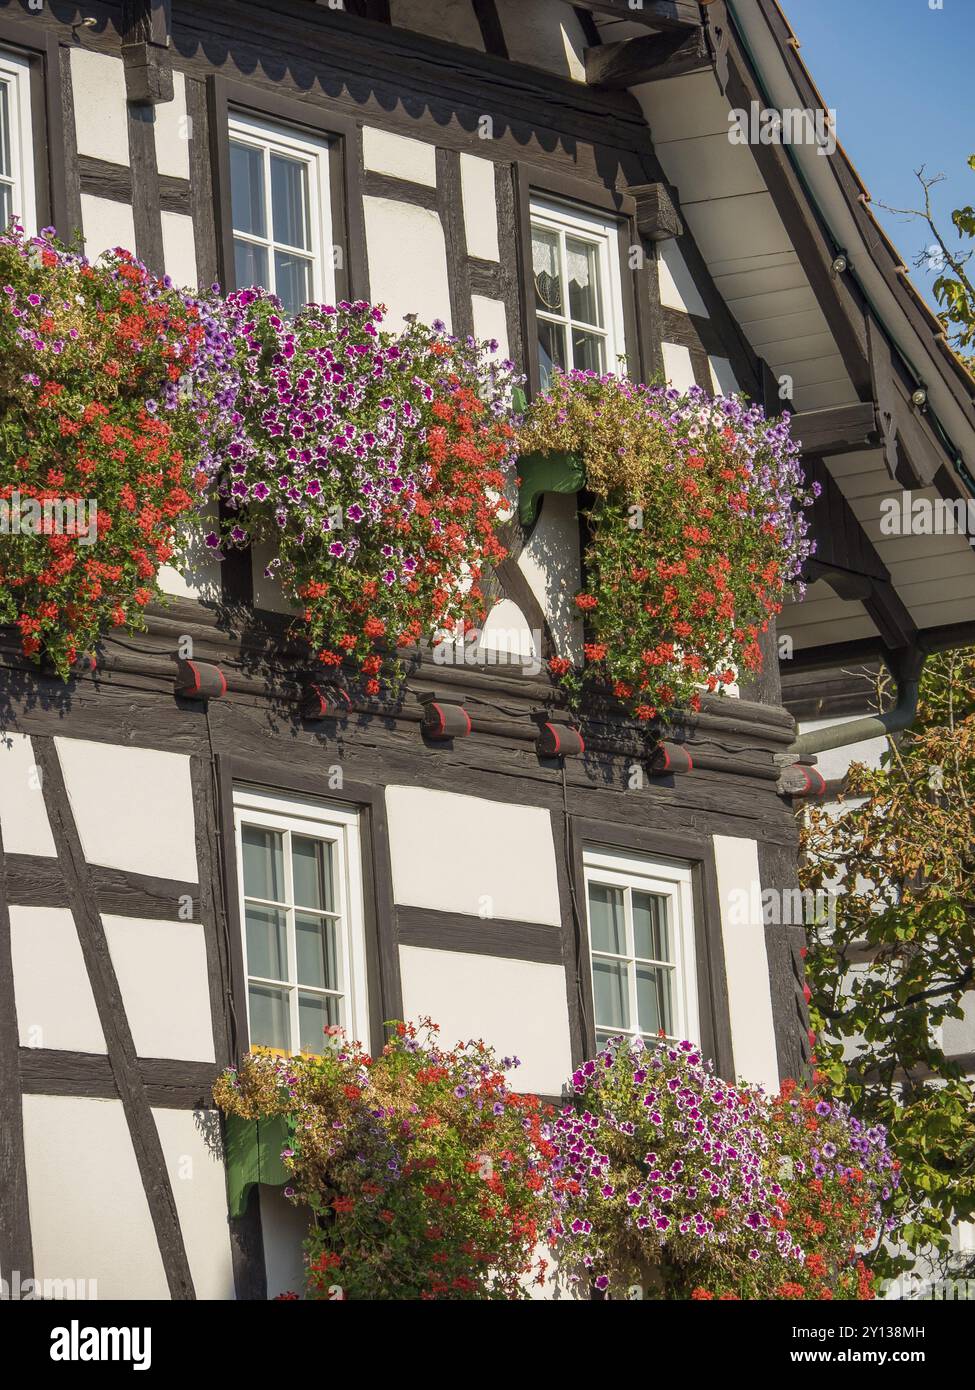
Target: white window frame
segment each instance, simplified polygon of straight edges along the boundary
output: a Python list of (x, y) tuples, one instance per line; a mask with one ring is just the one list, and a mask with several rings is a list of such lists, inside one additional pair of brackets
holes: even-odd
[[(595, 1031), (651, 1041), (657, 1037), (642, 1031), (638, 1025), (635, 963), (644, 959), (635, 957), (631, 904), (632, 890), (657, 894), (667, 899), (674, 945), (673, 1035), (667, 1035), (670, 1040), (684, 1039), (700, 1044), (700, 1034), (694, 924), (693, 873), (691, 866), (676, 860), (648, 856), (624, 850), (586, 846), (583, 853), (590, 973), (593, 995), (593, 1022)], [(593, 950), (589, 902), (589, 891), (592, 884), (626, 889), (624, 904), (627, 956)], [(617, 1028), (599, 1024), (595, 1016), (595, 985), (594, 958), (628, 961), (630, 1028)], [(653, 966), (661, 962), (646, 961)]]
[[(228, 189), (232, 237), (263, 248), (267, 255), (269, 284), (262, 288), (276, 294), (274, 259), (275, 249), (310, 259), (312, 267), (311, 302), (333, 302), (336, 296), (329, 166), (331, 142), (325, 138), (316, 138), (281, 124), (237, 111), (230, 111), (228, 118), (229, 143), (247, 145), (262, 153), (264, 172), (266, 237), (237, 230), (234, 224), (232, 184)], [(276, 152), (304, 163), (308, 171), (307, 182), (309, 205), (310, 248), (302, 248), (275, 241), (273, 231), (273, 211), (271, 199), (270, 158)]]
[[(568, 307), (568, 287), (564, 289), (563, 314), (540, 310), (535, 302), (534, 271), (528, 290), (537, 320), (562, 325), (565, 335), (567, 359), (566, 371), (575, 368), (570, 329), (574, 323), (585, 331), (603, 336), (605, 344), (604, 372), (621, 375), (626, 371), (625, 330), (618, 222), (609, 217), (550, 199), (532, 197), (530, 201), (530, 225), (558, 235), (562, 270), (567, 274), (566, 236), (569, 235), (597, 246), (605, 328), (572, 319)], [(532, 249), (529, 245), (528, 256), (531, 265)]]
[(0, 50), (0, 82), (8, 88), (8, 113), (10, 124), (11, 172), (9, 176), (0, 175), (0, 181), (13, 189), (13, 212), (19, 219), (27, 235), (35, 235), (37, 231), (36, 194), (32, 133), (31, 68), (29, 61), (7, 50)]
[[(322, 995), (341, 994), (340, 1017), (346, 1040), (359, 1040), (367, 1051), (371, 1048), (366, 952), (361, 840), (358, 811), (344, 806), (299, 796), (285, 796), (237, 784), (233, 794), (238, 896), (248, 1031), (250, 1037), (250, 982), (289, 989), (289, 1050), (293, 1055), (300, 1051), (298, 991)], [(332, 843), (337, 917), (341, 928), (336, 934), (340, 955), (340, 992), (298, 983), (293, 876), (290, 839), (292, 833)], [(246, 902), (244, 887), (242, 827), (246, 825), (279, 831), (285, 835), (284, 867), (287, 902), (283, 904), (287, 915), (286, 934), (289, 978), (286, 982), (250, 975), (247, 953)]]

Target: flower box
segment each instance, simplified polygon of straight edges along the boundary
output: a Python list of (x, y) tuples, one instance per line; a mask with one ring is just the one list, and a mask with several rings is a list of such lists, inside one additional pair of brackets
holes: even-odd
[(518, 511), (519, 520), (524, 527), (532, 527), (537, 519), (539, 500), (545, 492), (563, 493), (576, 493), (584, 488), (586, 481), (586, 471), (581, 456), (574, 452), (551, 451), (523, 454), (518, 461), (518, 473), (521, 480)]
[(289, 1180), (290, 1174), (281, 1157), (281, 1150), (288, 1146), (290, 1135), (286, 1116), (280, 1115), (251, 1120), (234, 1115), (225, 1115), (225, 1155), (229, 1209), (231, 1217), (240, 1217), (246, 1209), (250, 1190), (253, 1185), (281, 1186)]

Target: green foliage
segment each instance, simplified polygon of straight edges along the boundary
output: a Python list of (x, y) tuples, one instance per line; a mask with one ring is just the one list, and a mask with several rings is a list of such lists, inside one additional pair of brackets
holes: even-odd
[[(972, 989), (975, 954), (975, 650), (933, 657), (925, 673), (917, 722), (886, 754), (878, 771), (854, 765), (840, 815), (821, 809), (805, 813), (803, 886), (813, 890), (838, 888), (836, 924), (814, 926), (806, 965), (819, 1068), (866, 1124), (886, 1124), (902, 1176), (891, 1210), (903, 1224), (902, 1237), (909, 1250), (947, 1252), (951, 1222), (975, 1217), (975, 1101), (971, 1084), (945, 1055), (939, 1029), (946, 1020), (962, 1018), (963, 997)], [(878, 1249), (870, 1260), (876, 1272), (892, 1276), (910, 1262)]]

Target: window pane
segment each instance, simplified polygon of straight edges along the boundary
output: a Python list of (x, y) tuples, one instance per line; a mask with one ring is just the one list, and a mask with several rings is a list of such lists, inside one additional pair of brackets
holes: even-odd
[(250, 1042), (260, 1046), (279, 1048), (286, 1051), (290, 1049), (287, 990), (252, 984), (249, 988), (250, 1022)]
[[(10, 129), (9, 114), (10, 84), (6, 82), (0, 82), (0, 175), (12, 176)], [(4, 191), (9, 196), (11, 190), (7, 189), (0, 193), (1, 199)], [(2, 222), (6, 226), (6, 216)]]
[(656, 1033), (662, 1029), (667, 1035), (673, 1035), (674, 1030), (671, 992), (673, 979), (673, 971), (660, 967), (636, 966), (636, 976), (639, 1022), (640, 1029), (645, 1032)]
[(604, 327), (601, 287), (600, 283), (599, 248), (591, 243), (567, 237), (566, 242), (569, 306), (571, 318), (599, 327)]
[(636, 957), (664, 961), (673, 961), (671, 932), (668, 916), (668, 901), (663, 895), (634, 891), (632, 901), (635, 947)]
[(310, 301), (312, 294), (311, 262), (303, 257), (294, 256), (288, 253), (275, 252), (275, 292), (280, 300), (284, 309), (289, 315), (294, 316), (306, 304)]
[(626, 955), (624, 915), (624, 893), (622, 889), (595, 883), (589, 885), (589, 896), (591, 947), (594, 952)]
[(293, 834), (292, 843), (294, 894), (295, 905), (322, 911), (335, 911), (332, 862), (333, 845), (329, 842)]
[(322, 1053), (324, 1046), (324, 1027), (341, 1025), (341, 1001), (334, 996), (323, 996), (299, 993), (299, 1046), (301, 1050)]
[(286, 941), (286, 914), (279, 909), (258, 907), (247, 903), (245, 911), (247, 950), (247, 974), (267, 979), (288, 980)]
[(559, 260), (559, 242), (556, 233), (532, 226), (532, 237), (533, 274), (537, 309), (551, 313), (564, 314), (563, 296)]
[(263, 151), (231, 141), (230, 149), (232, 214), (233, 229), (262, 237), (267, 235), (265, 208), (265, 192)]
[(573, 365), (575, 369), (601, 374), (609, 369), (605, 361), (605, 341), (599, 335), (572, 328)]
[(540, 378), (542, 388), (546, 389), (550, 381), (554, 367), (566, 368), (567, 363), (565, 345), (565, 329), (561, 326), (539, 319), (538, 326)]
[(342, 986), (340, 975), (336, 932), (337, 924), (335, 920), (297, 911), (295, 916), (296, 936), (297, 974), (298, 984), (340, 990)]
[(235, 278), (238, 289), (256, 286), (268, 288), (268, 261), (266, 248), (235, 239), (234, 245), (235, 259)]
[(245, 824), (242, 829), (244, 884), (245, 897), (281, 902), (285, 901), (283, 862), (283, 837), (279, 832)]
[(596, 1026), (614, 1028), (630, 1028), (627, 971), (628, 967), (623, 963), (598, 959), (593, 959), (595, 1018)]
[(270, 160), (271, 172), (272, 215), (275, 241), (307, 249), (310, 245), (310, 232), (308, 210), (307, 164), (273, 153)]
[(11, 186), (6, 184), (0, 183), (0, 230), (6, 228), (14, 211), (13, 200), (13, 190)]

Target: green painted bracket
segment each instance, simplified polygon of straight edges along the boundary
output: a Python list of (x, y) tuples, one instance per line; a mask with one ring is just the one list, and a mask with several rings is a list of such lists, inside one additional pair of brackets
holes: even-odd
[(256, 1120), (247, 1120), (235, 1115), (225, 1116), (225, 1153), (229, 1209), (232, 1217), (242, 1216), (245, 1211), (251, 1187), (256, 1184), (279, 1186), (285, 1184), (291, 1176), (280, 1156), (281, 1150), (289, 1145), (290, 1134), (286, 1118), (282, 1115)]
[(520, 479), (518, 514), (521, 524), (527, 527), (533, 525), (537, 517), (539, 498), (545, 492), (566, 493), (575, 493), (584, 488), (586, 481), (585, 468), (579, 456), (571, 452), (547, 452), (522, 455), (518, 461), (518, 472)]

